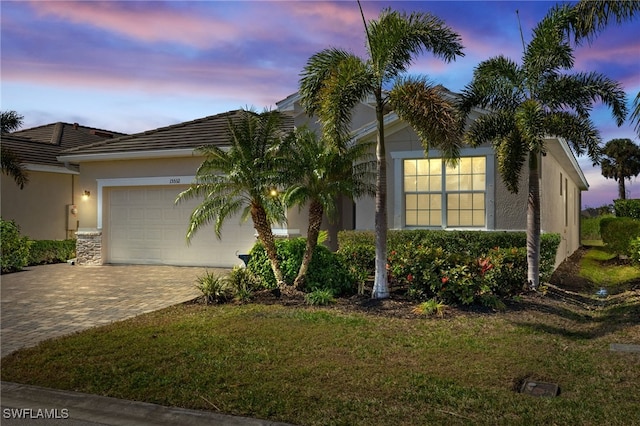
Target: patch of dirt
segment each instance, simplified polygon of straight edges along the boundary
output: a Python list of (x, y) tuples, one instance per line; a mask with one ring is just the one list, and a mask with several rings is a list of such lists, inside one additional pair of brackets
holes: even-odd
[(579, 276), (580, 266), (580, 261), (585, 254), (587, 253), (588, 249), (581, 246), (576, 252), (560, 264), (550, 279), (550, 284), (572, 292), (583, 293), (590, 293), (595, 291), (594, 285), (588, 280)]

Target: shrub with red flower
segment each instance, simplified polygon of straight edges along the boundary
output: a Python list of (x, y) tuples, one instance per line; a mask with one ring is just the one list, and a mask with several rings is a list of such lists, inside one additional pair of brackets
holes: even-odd
[(481, 258), (477, 260), (481, 270), (480, 272), (483, 277), (487, 271), (491, 270), (494, 266), (491, 262), (489, 258), (485, 258), (483, 259)]

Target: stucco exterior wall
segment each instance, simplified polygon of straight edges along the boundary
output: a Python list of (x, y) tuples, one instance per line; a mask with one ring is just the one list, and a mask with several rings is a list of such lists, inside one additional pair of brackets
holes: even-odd
[[(580, 187), (575, 170), (567, 170), (565, 158), (565, 165), (561, 164), (555, 156), (562, 152), (554, 144), (554, 149), (541, 159), (541, 228), (543, 232), (551, 232), (560, 234), (562, 239), (556, 258), (556, 266), (578, 248), (580, 244), (579, 235)], [(497, 161), (488, 161), (487, 184), (492, 185), (495, 209), (493, 225), (488, 215), (487, 229), (526, 231), (527, 217), (528, 177), (526, 166), (520, 178), (519, 190), (517, 194), (511, 193), (506, 187), (498, 171)], [(396, 183), (402, 176), (402, 171), (396, 168), (402, 163), (393, 159), (404, 152), (409, 152), (416, 156), (422, 155), (423, 148), (416, 134), (408, 127), (391, 127), (386, 136), (387, 162), (387, 187), (388, 225), (389, 229), (403, 228), (401, 217), (403, 213), (402, 202), (402, 185)], [(355, 228), (359, 230), (374, 230), (375, 200), (371, 196), (356, 201)], [(463, 151), (463, 155), (473, 155), (473, 150), (468, 148)], [(480, 147), (478, 151), (485, 155), (489, 147)], [(559, 191), (562, 180), (562, 192)]]
[(79, 176), (71, 174), (29, 171), (29, 181), (22, 191), (12, 179), (5, 175), (1, 174), (1, 193), (0, 204), (1, 215), (4, 220), (14, 220), (20, 227), (22, 234), (34, 240), (60, 240), (74, 237), (77, 226), (76, 220), (72, 217), (68, 227), (67, 210), (67, 205), (78, 204), (78, 191), (73, 192)]
[[(194, 176), (198, 167), (202, 161), (202, 157), (186, 157), (182, 158), (154, 159), (90, 162), (85, 162), (80, 165), (80, 177), (78, 187), (80, 195), (86, 190), (90, 191), (91, 195), (88, 200), (78, 201), (80, 229), (95, 229), (99, 227), (97, 221), (98, 215), (97, 209), (98, 203), (98, 179), (123, 179), (157, 177), (168, 177), (166, 184), (170, 183), (169, 179), (176, 176)], [(103, 207), (108, 204), (103, 202)]]
[[(78, 185), (78, 197), (85, 190), (90, 191), (91, 195), (88, 200), (78, 201), (80, 229), (89, 230), (98, 229), (98, 181), (106, 179), (128, 179), (161, 177), (166, 178), (166, 184), (176, 184), (176, 196), (184, 187), (184, 182), (172, 182), (172, 178), (184, 176), (194, 176), (204, 158), (195, 156), (180, 158), (132, 160), (116, 161), (88, 162), (82, 163), (80, 167), (81, 173)], [(302, 235), (306, 235), (308, 214), (305, 208), (300, 210), (296, 207), (287, 212), (288, 225), (282, 226), (274, 225), (274, 228), (286, 228)], [(109, 191), (104, 188), (101, 195), (102, 199), (103, 216), (105, 214), (104, 210), (109, 203)]]
[(520, 177), (519, 190), (517, 194), (511, 193), (504, 184), (501, 176), (498, 171), (497, 161), (495, 167), (495, 185), (496, 189), (495, 194), (495, 216), (496, 218), (495, 229), (500, 230), (526, 230), (527, 207), (528, 177), (526, 169)]
[(579, 223), (580, 205), (580, 193), (577, 183), (572, 179), (571, 174), (553, 157), (549, 155), (542, 158), (541, 169), (541, 228), (543, 232), (560, 233), (561, 240), (556, 259), (556, 266), (580, 247)]

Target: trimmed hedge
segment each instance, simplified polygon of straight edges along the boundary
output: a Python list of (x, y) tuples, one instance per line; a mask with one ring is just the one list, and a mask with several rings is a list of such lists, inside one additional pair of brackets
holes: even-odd
[(30, 247), (31, 243), (27, 237), (21, 235), (19, 227), (14, 221), (7, 221), (0, 219), (0, 235), (1, 245), (0, 254), (1, 272), (4, 273), (19, 271), (23, 269), (28, 264)]
[[(485, 231), (455, 231), (433, 230), (401, 230), (388, 232), (387, 248), (388, 253), (401, 250), (406, 246), (440, 248), (448, 252), (478, 258), (486, 256), (493, 248), (526, 248), (526, 232)], [(338, 234), (339, 248), (338, 252), (352, 264), (372, 275), (375, 273), (375, 234), (371, 231), (343, 231)], [(548, 281), (554, 269), (557, 250), (560, 243), (560, 236), (556, 234), (541, 234), (540, 273), (542, 282)], [(524, 279), (526, 281), (526, 272)]]
[(640, 236), (640, 221), (629, 217), (607, 217), (600, 220), (600, 233), (607, 248), (609, 248), (614, 253), (628, 255), (630, 250), (629, 245), (632, 240)]
[[(355, 280), (337, 254), (332, 252), (325, 246), (319, 244), (315, 249), (311, 263), (307, 272), (304, 291), (311, 292), (318, 290), (330, 290), (336, 296), (355, 293)], [(278, 256), (286, 284), (293, 284), (301, 264), (306, 244), (306, 238), (295, 238), (293, 239), (279, 239), (275, 241)], [(255, 275), (261, 278), (266, 288), (276, 288), (277, 284), (267, 255), (262, 243), (256, 243), (250, 252), (251, 256), (247, 266)]]
[(58, 263), (62, 263), (75, 257), (76, 249), (76, 240), (70, 239), (65, 240), (36, 240), (31, 242), (29, 257), (29, 265), (34, 265)]
[(614, 200), (614, 207), (615, 213), (617, 217), (627, 217), (636, 219), (640, 219), (640, 199), (620, 199), (618, 200)]

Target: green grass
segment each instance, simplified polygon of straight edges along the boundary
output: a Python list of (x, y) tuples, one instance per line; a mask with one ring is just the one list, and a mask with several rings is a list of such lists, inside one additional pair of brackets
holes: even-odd
[(603, 215), (598, 217), (588, 218), (581, 217), (581, 240), (601, 240), (600, 229), (600, 222), (602, 218), (609, 217), (613, 217), (613, 215)]
[(610, 292), (616, 292), (625, 291), (640, 280), (640, 267), (629, 265), (617, 265), (611, 262), (617, 256), (609, 252), (603, 247), (591, 246), (588, 251), (582, 259), (580, 265), (580, 275), (593, 283), (597, 287), (602, 286), (608, 288)]
[[(324, 308), (250, 304), (209, 306), (180, 305), (57, 340), (11, 354), (2, 360), (2, 380), (66, 389), (166, 405), (209, 410), (305, 425), (554, 424), (598, 424), (619, 425), (640, 424), (637, 389), (640, 366), (639, 354), (609, 352), (609, 343), (640, 343), (640, 306), (637, 300), (602, 310), (577, 312), (555, 305), (545, 309), (524, 309), (495, 314), (460, 313), (443, 318), (431, 317), (405, 319), (346, 313)], [(524, 377), (559, 383), (562, 392), (558, 398), (537, 398), (515, 392)]]

